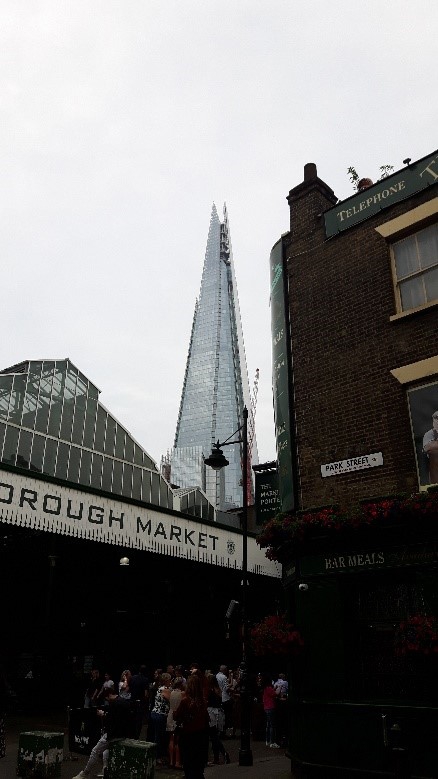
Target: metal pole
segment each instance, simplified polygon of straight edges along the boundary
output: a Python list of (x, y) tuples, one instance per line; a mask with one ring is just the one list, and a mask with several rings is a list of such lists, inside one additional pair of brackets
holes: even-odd
[(239, 753), (239, 766), (253, 766), (253, 757), (250, 742), (250, 693), (248, 685), (248, 672), (247, 661), (248, 639), (247, 608), (247, 542), (248, 538), (247, 515), (248, 503), (247, 499), (248, 491), (248, 439), (247, 430), (248, 410), (244, 406), (243, 415), (242, 440), (243, 444), (242, 471), (243, 494), (242, 511), (242, 577), (241, 600), (242, 635), (242, 658), (240, 666), (240, 690), (241, 712), (241, 739)]

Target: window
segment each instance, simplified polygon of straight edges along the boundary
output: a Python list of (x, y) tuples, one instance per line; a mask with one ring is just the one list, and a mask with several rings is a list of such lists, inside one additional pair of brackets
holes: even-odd
[(393, 254), (397, 301), (399, 311), (405, 311), (423, 306), (438, 299), (438, 223), (429, 226), (393, 244), (392, 249)]

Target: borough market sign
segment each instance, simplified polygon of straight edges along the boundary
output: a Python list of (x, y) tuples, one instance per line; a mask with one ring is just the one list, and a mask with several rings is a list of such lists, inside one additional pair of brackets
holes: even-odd
[[(0, 522), (137, 549), (237, 569), (242, 568), (242, 535), (229, 529), (186, 518), (176, 512), (169, 513), (122, 501), (113, 500), (105, 496), (27, 476), (0, 469)], [(281, 577), (281, 567), (267, 559), (254, 538), (248, 537), (248, 570), (253, 573)]]
[(438, 150), (432, 154), (414, 163), (409, 163), (403, 170), (399, 171), (357, 194), (338, 204), (324, 213), (326, 236), (330, 238), (372, 216), (382, 210), (438, 182)]

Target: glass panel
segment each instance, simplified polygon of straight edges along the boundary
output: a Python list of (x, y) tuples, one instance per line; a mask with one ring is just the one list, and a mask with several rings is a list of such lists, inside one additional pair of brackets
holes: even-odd
[(79, 483), (79, 473), (81, 453), (81, 449), (77, 447), (72, 446), (70, 453), (68, 473), (68, 480), (75, 483)]
[(116, 494), (121, 495), (122, 483), (122, 469), (123, 465), (122, 462), (114, 460), (114, 464), (113, 473), (113, 477), (112, 492)]
[(38, 472), (42, 472), (43, 468), (44, 454), (46, 439), (45, 437), (41, 435), (35, 434), (33, 440), (30, 469)]
[(73, 416), (74, 412), (76, 389), (77, 371), (73, 369), (69, 366), (64, 387), (64, 402), (62, 418), (60, 438), (67, 441), (71, 441)]
[(88, 392), (83, 439), (83, 446), (89, 448), (93, 448), (95, 424), (96, 420), (98, 394), (95, 388), (91, 385), (89, 385)]
[(58, 437), (60, 425), (64, 392), (63, 391), (65, 380), (65, 362), (56, 363), (53, 379), (52, 397), (50, 407), (50, 415), (48, 427), (48, 433), (53, 436)]
[(143, 453), (143, 466), (149, 469), (154, 470), (155, 470), (155, 464), (151, 458), (144, 452)]
[(434, 300), (438, 300), (438, 267), (424, 274), (424, 281), (426, 289), (426, 298), (429, 303)]
[(141, 468), (135, 467), (133, 469), (133, 480), (132, 497), (137, 500), (141, 500), (141, 490), (142, 472)]
[(23, 410), (22, 426), (32, 429), (35, 427), (36, 412), (38, 405), (39, 386), (40, 384), (42, 364), (41, 362), (30, 362), (29, 371)]
[(415, 234), (395, 244), (394, 245), (394, 252), (397, 278), (400, 279), (405, 277), (413, 273), (419, 269), (419, 264)]
[(80, 373), (77, 378), (76, 393), (76, 400), (72, 436), (72, 441), (79, 444), (82, 444), (83, 432), (86, 409), (87, 393), (87, 385), (84, 381)]
[(53, 476), (55, 475), (56, 459), (57, 453), (58, 441), (53, 439), (48, 438), (46, 442), (45, 455), (44, 459), (43, 472), (49, 475)]
[(90, 484), (91, 470), (92, 453), (87, 450), (83, 450), (82, 455), (80, 472), (79, 483), (87, 486)]
[(106, 425), (107, 413), (100, 404), (97, 410), (96, 429), (95, 433), (94, 450), (98, 452), (104, 452), (104, 447), (105, 431)]
[(18, 448), (18, 453), (16, 463), (17, 466), (24, 468), (30, 468), (30, 457), (32, 442), (32, 433), (29, 431), (21, 430)]
[(9, 421), (19, 425), (21, 422), (27, 378), (27, 374), (21, 374), (19, 375), (15, 375), (13, 385), (11, 400), (11, 405), (9, 411)]
[(8, 411), (11, 397), (13, 378), (12, 376), (0, 376), (0, 418), (7, 421), (8, 417)]
[(418, 276), (400, 284), (400, 289), (402, 310), (406, 310), (420, 306), (425, 303), (424, 289), (423, 284), (422, 277)]
[(18, 444), (19, 428), (13, 427), (7, 425), (6, 429), (6, 433), (4, 445), (3, 456), (3, 462), (14, 465), (16, 461), (17, 449)]
[(116, 433), (116, 421), (108, 413), (107, 428), (105, 443), (105, 453), (109, 455), (114, 456), (115, 441)]
[(68, 462), (70, 446), (63, 442), (59, 442), (58, 453), (56, 469), (56, 477), (65, 480), (67, 479), (68, 469)]
[(426, 268), (438, 263), (438, 225), (434, 224), (418, 233), (417, 236), (418, 246), (420, 257), (420, 263), (422, 268)]
[(116, 444), (115, 452), (115, 456), (120, 459), (124, 459), (125, 437), (125, 432), (120, 425), (117, 425)]
[(2, 422), (0, 422), (0, 460), (2, 459), (1, 457), (3, 448), (4, 436), (5, 438), (6, 425)]
[(91, 479), (91, 486), (100, 489), (101, 485), (102, 474), (103, 460), (103, 456), (99, 454), (94, 454), (93, 457)]
[(159, 474), (155, 472), (151, 472), (152, 481), (151, 494), (151, 503), (155, 505), (159, 504), (160, 479)]
[(135, 443), (134, 460), (135, 464), (140, 466), (142, 465), (143, 457), (142, 449), (136, 444)]
[(44, 362), (40, 382), (38, 405), (36, 417), (35, 429), (40, 432), (46, 433), (49, 415), (53, 382), (53, 374), (55, 363), (53, 362)]
[(132, 478), (133, 466), (125, 462), (124, 466), (124, 470), (123, 483), (122, 494), (126, 497), (131, 497), (132, 491)]
[(125, 458), (126, 462), (133, 463), (134, 461), (134, 442), (130, 436), (126, 435)]
[(104, 457), (103, 469), (102, 480), (102, 490), (107, 492), (111, 492), (112, 484), (112, 478), (113, 462), (112, 458)]
[(161, 477), (160, 479), (160, 506), (165, 507), (167, 507), (168, 497), (167, 486), (165, 482)]
[(142, 501), (150, 503), (151, 501), (151, 471), (143, 470), (142, 487)]

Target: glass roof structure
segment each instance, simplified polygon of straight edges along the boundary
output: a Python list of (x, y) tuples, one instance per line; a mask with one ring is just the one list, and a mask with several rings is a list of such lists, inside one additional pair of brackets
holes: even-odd
[(67, 359), (60, 360), (25, 361), (0, 372), (0, 462), (77, 484), (145, 502), (168, 509), (174, 509), (173, 491), (149, 455), (99, 401), (99, 390)]

